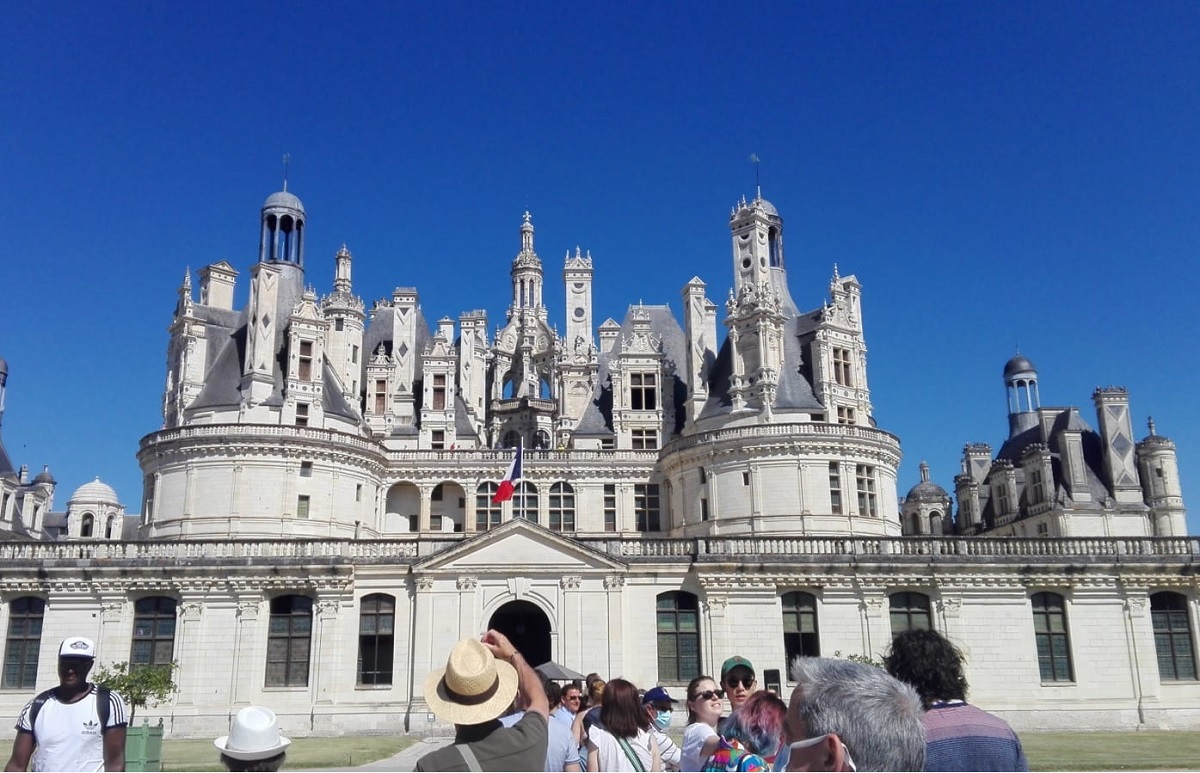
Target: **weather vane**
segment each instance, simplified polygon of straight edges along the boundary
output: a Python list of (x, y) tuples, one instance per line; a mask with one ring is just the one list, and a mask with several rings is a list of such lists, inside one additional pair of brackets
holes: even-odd
[(760, 168), (760, 159), (756, 152), (750, 155), (750, 161), (755, 165), (756, 185), (756, 191), (760, 199), (761, 197)]
[(290, 161), (290, 153), (285, 153), (282, 158), (284, 167), (283, 186), (283, 190), (287, 192), (288, 173), (288, 169)]

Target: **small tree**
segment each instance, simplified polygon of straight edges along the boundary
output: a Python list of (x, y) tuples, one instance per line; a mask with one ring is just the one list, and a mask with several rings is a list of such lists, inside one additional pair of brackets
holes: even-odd
[(130, 708), (130, 725), (137, 709), (156, 705), (169, 697), (178, 688), (173, 677), (178, 666), (174, 663), (147, 665), (132, 665), (127, 661), (97, 667), (91, 674), (92, 681), (99, 685), (104, 686), (118, 693), (123, 697)]
[(871, 657), (871, 656), (857, 653), (845, 655), (839, 650), (834, 652), (834, 657), (873, 666), (884, 670), (884, 663)]

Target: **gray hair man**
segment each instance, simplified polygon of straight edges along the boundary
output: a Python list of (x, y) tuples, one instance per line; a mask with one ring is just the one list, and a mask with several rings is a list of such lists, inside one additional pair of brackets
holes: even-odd
[(923, 771), (925, 759), (925, 734), (922, 722), (922, 703), (915, 690), (874, 666), (842, 659), (798, 657), (792, 663), (792, 676), (797, 685), (792, 694), (786, 722), (788, 758), (787, 771)]

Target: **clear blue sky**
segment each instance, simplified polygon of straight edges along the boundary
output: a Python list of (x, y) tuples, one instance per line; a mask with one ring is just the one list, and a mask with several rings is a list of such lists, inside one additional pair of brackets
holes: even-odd
[(1007, 429), (1001, 368), (1016, 346), (1039, 366), (1043, 405), (1079, 405), (1092, 424), (1095, 385), (1127, 385), (1140, 438), (1148, 413), (1177, 444), (1194, 533), (1200, 508), (1200, 411), (1195, 398), (1200, 177), (1200, 5), (1193, 3), (536, 3), (221, 4), (12, 2), (0, 28), (0, 350), (12, 370), (2, 434), (12, 459), (36, 472), (47, 462), (60, 482), (56, 508), (95, 474), (115, 487), (131, 512), (141, 508), (137, 440), (160, 426), (168, 326), (183, 272), (224, 258), (240, 271), (239, 305), (256, 255), (259, 206), (281, 183), (281, 155), (291, 153), (290, 189), (304, 200), (309, 218), (307, 281), (329, 292), (335, 251), (344, 241), (354, 254), (355, 290), (370, 303), (398, 286), (417, 286), (428, 319), (486, 307), (492, 326), (503, 318), (522, 211), (532, 210), (552, 318), (563, 329), (561, 259), (578, 244), (594, 255), (596, 323), (639, 301), (680, 306), (680, 287), (698, 274), (719, 303), (732, 282), (727, 218), (735, 199), (755, 193), (751, 152), (762, 157), (762, 190), (783, 215), (792, 294), (805, 309), (821, 304), (834, 263), (862, 281), (874, 417), (902, 440), (901, 495), (916, 482), (921, 458), (949, 489), (964, 442), (1002, 443)]

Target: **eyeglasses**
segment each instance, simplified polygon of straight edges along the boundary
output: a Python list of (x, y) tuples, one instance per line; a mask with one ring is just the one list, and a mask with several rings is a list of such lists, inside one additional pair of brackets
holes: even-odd
[[(796, 750), (804, 749), (819, 745), (827, 740), (831, 734), (827, 734), (794, 742), (789, 744), (789, 755)], [(848, 747), (839, 738), (845, 758), (846, 767), (851, 771), (857, 771), (856, 765), (851, 756)]]
[(725, 681), (726, 686), (731, 689), (736, 688), (739, 682), (744, 689), (750, 689), (756, 680), (754, 676), (750, 676), (739, 679), (736, 677), (727, 677)]
[(705, 700), (720, 699), (724, 698), (724, 690), (708, 690), (695, 694), (690, 700)]
[(581, 695), (570, 695), (563, 698), (563, 700), (568, 701), (577, 701), (581, 700)]

